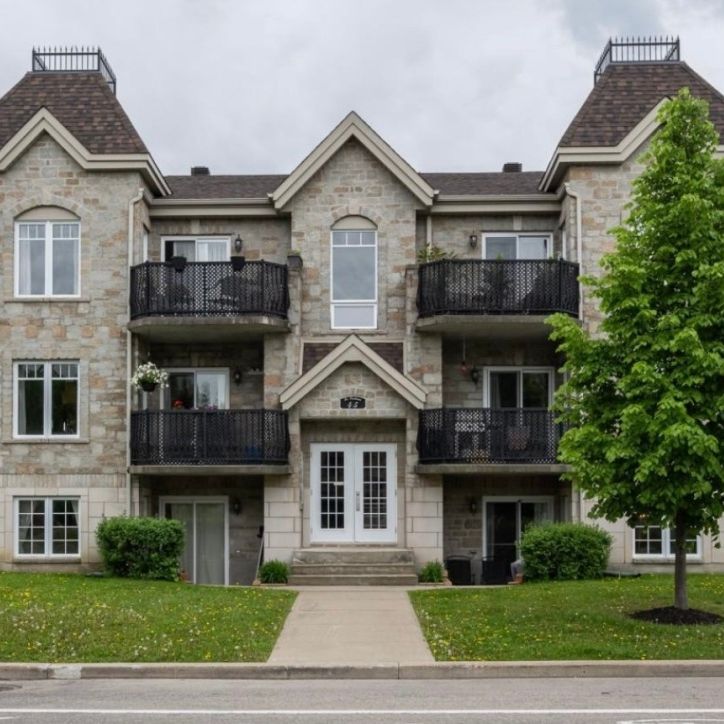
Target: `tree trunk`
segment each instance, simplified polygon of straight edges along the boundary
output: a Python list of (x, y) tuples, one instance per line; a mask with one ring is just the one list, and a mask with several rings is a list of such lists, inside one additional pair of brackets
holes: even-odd
[(686, 572), (686, 541), (688, 530), (686, 511), (680, 509), (677, 513), (675, 519), (675, 600), (674, 604), (676, 608), (686, 610), (689, 608)]

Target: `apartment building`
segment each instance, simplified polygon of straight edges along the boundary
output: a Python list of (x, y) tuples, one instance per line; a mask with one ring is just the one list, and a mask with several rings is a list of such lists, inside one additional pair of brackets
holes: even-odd
[[(595, 332), (601, 315), (577, 277), (600, 272), (600, 257), (614, 245), (608, 229), (620, 223), (642, 151), (655, 131), (658, 106), (684, 86), (709, 102), (712, 121), (724, 133), (724, 97), (679, 58), (679, 41), (609, 42), (595, 69), (595, 84), (542, 171), (525, 171), (515, 162), (494, 173), (418, 172), (357, 114), (350, 112), (288, 175), (216, 175), (199, 166), (185, 176), (164, 176), (116, 97), (116, 78), (101, 51), (33, 52), (31, 70), (0, 99), (0, 406), (0, 568), (82, 569), (98, 565), (94, 528), (103, 517), (124, 514), (178, 518), (188, 531), (182, 569), (194, 583), (245, 584), (253, 579), (260, 557), (292, 561), (295, 582), (410, 582), (423, 563), (462, 554), (484, 560), (475, 575), (498, 581), (515, 557), (520, 532), (532, 521), (585, 519), (591, 506), (562, 476), (555, 452), (561, 431), (550, 408), (561, 364), (544, 319), (553, 312), (567, 313)], [(669, 531), (602, 522), (613, 534), (612, 566), (653, 569), (673, 560)], [(135, 368), (149, 360), (169, 373), (168, 387), (138, 392), (129, 383)], [(705, 569), (724, 569), (724, 554), (703, 535), (691, 541), (691, 560)]]

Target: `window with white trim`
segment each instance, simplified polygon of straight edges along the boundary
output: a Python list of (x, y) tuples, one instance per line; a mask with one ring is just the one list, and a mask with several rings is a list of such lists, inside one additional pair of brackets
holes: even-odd
[(165, 404), (168, 409), (195, 409), (206, 410), (229, 409), (229, 369), (188, 369), (168, 369), (168, 386), (165, 391)]
[[(633, 530), (634, 546), (633, 558), (655, 558), (672, 561), (675, 557), (675, 535), (673, 530), (658, 526), (636, 525)], [(687, 558), (696, 558), (701, 556), (701, 537), (691, 532), (687, 537), (686, 546)]]
[(189, 262), (224, 262), (230, 260), (230, 237), (222, 237), (194, 238), (193, 237), (171, 238), (163, 238), (164, 259), (169, 260), (173, 257), (183, 257)]
[(507, 367), (484, 367), (484, 377), (483, 400), (484, 407), (499, 409), (523, 408), (528, 409), (547, 409), (552, 405), (554, 389), (554, 369), (545, 367), (533, 367), (527, 368), (511, 366)]
[(483, 234), (483, 258), (487, 260), (545, 259), (550, 257), (552, 252), (552, 240), (550, 234), (519, 234), (508, 233), (504, 234)]
[(16, 221), (15, 266), (15, 295), (21, 297), (34, 297), (39, 296), (77, 297), (80, 292), (80, 223), (76, 221), (33, 221)]
[(78, 498), (42, 497), (15, 498), (16, 556), (78, 556), (80, 552), (79, 547), (79, 502)]
[(377, 232), (373, 230), (345, 230), (332, 230), (331, 275), (331, 326), (335, 329), (375, 329), (377, 325)]
[(16, 437), (40, 437), (56, 438), (78, 437), (79, 388), (79, 363), (75, 361), (27, 361), (15, 363), (14, 416), (14, 433)]

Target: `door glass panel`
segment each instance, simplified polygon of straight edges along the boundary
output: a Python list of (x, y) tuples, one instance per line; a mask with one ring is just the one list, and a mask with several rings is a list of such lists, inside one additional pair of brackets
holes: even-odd
[(516, 259), (516, 237), (504, 237), (487, 237), (486, 242), (486, 259), (490, 260), (501, 259)]
[(178, 520), (183, 524), (185, 536), (184, 541), (184, 548), (179, 563), (182, 574), (182, 576), (191, 581), (195, 581), (194, 558), (194, 550), (195, 542), (194, 537), (193, 514), (193, 503), (166, 503), (164, 514), (165, 518)]
[(196, 570), (195, 583), (223, 585), (225, 581), (224, 571), (225, 563), (225, 507), (223, 503), (196, 503)]
[(549, 387), (550, 375), (545, 372), (523, 372), (522, 378), (523, 392), (523, 408), (548, 408), (549, 402)]
[(382, 451), (364, 451), (363, 456), (363, 488), (362, 492), (363, 500), (363, 526), (365, 530), (378, 530), (387, 528), (387, 498), (388, 494), (387, 477), (387, 453)]
[(343, 451), (322, 451), (320, 457), (320, 526), (322, 530), (340, 530), (345, 528), (345, 463)]
[(521, 527), (520, 534), (522, 535), (530, 525), (538, 525), (550, 521), (550, 507), (548, 503), (544, 502), (521, 502)]
[(169, 374), (168, 391), (168, 407), (172, 409), (192, 409), (195, 403), (194, 396), (194, 374), (191, 372), (173, 372)]
[(548, 237), (542, 236), (520, 236), (518, 244), (518, 259), (543, 259), (547, 258)]
[(201, 409), (224, 409), (228, 408), (227, 378), (225, 372), (198, 372), (196, 375), (196, 408)]
[(519, 373), (514, 371), (510, 372), (500, 371), (495, 371), (490, 373), (490, 403), (492, 408), (517, 408), (519, 404), (518, 401), (518, 387)]
[(196, 247), (197, 261), (209, 262), (224, 261), (229, 261), (228, 246), (226, 240), (199, 240)]
[(510, 565), (517, 557), (517, 502), (487, 502), (486, 507), (486, 557), (501, 562), (505, 567), (506, 574), (510, 569)]
[(190, 262), (196, 261), (196, 243), (192, 240), (186, 240), (182, 241), (172, 241), (172, 256), (176, 256), (185, 257)]

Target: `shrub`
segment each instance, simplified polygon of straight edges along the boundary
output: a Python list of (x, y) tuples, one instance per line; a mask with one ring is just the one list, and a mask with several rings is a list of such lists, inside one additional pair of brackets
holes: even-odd
[(179, 579), (179, 558), (183, 550), (184, 542), (184, 529), (181, 521), (144, 517), (120, 517), (105, 518), (96, 528), (96, 540), (106, 568), (113, 575), (132, 578), (175, 580)]
[(266, 562), (261, 566), (259, 576), (262, 583), (287, 583), (289, 575), (289, 566), (282, 561), (276, 560), (271, 560)]
[(436, 560), (427, 563), (423, 566), (418, 575), (419, 581), (422, 583), (439, 583), (443, 582), (444, 576), (444, 569), (442, 563)]
[(529, 580), (577, 580), (601, 577), (606, 567), (612, 540), (611, 536), (597, 527), (579, 523), (557, 523), (530, 527), (523, 533), (520, 546), (524, 567), (525, 578)]

